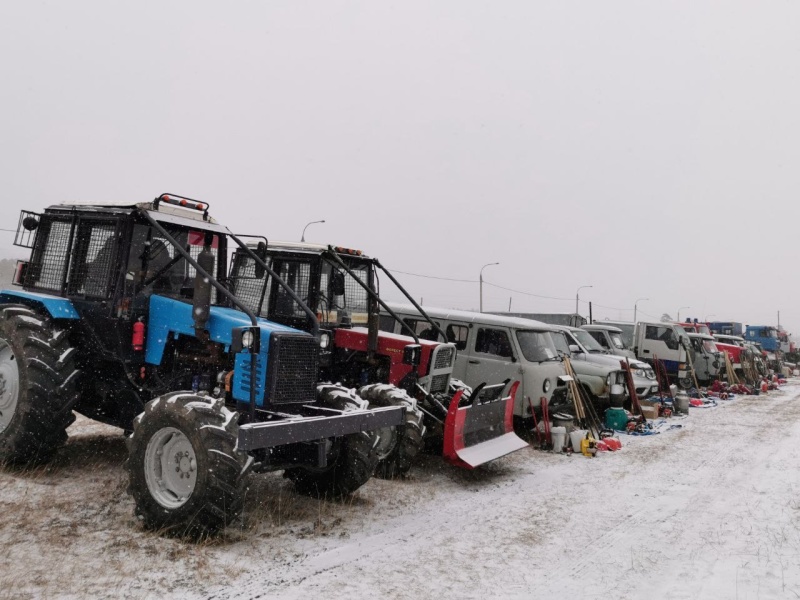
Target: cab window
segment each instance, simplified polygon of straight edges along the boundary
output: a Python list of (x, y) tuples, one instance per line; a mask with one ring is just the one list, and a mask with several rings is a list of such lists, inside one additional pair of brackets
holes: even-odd
[(649, 325), (646, 326), (645, 335), (646, 339), (664, 342), (668, 348), (674, 350), (678, 348), (678, 341), (672, 328), (665, 327), (661, 326)]

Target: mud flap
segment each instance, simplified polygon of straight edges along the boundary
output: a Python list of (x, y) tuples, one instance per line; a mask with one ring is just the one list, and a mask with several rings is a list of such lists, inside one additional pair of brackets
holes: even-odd
[(525, 447), (529, 445), (516, 435), (513, 430), (513, 418), (514, 400), (519, 384), (518, 380), (512, 384), (508, 396), (480, 401), (480, 397), (486, 392), (499, 387), (505, 388), (508, 382), (492, 386), (479, 386), (473, 391), (469, 405), (459, 406), (464, 390), (459, 390), (451, 399), (444, 425), (444, 437), (443, 452), (445, 460), (456, 466), (471, 469)]

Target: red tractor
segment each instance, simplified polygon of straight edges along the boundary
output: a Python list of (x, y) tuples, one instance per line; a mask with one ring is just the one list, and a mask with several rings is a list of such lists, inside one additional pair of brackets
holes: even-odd
[[(456, 347), (379, 261), (368, 257), (358, 250), (302, 243), (281, 242), (269, 244), (264, 240), (250, 245), (316, 314), (321, 330), (320, 378), (352, 387), (373, 406), (405, 406), (407, 422), (381, 438), (380, 459), (376, 474), (385, 478), (405, 474), (423, 445), (439, 447), (448, 461), (459, 466), (472, 468), (527, 446), (512, 430), (513, 399), (518, 385), (510, 381), (471, 389), (451, 377), (456, 357)], [(307, 316), (285, 290), (271, 281), (248, 254), (241, 252), (234, 257), (230, 285), (254, 312), (290, 327), (305, 329), (310, 326)], [(380, 297), (378, 272), (387, 277), (423, 315), (429, 327), (419, 333), (397, 316)], [(389, 333), (395, 319), (401, 323), (408, 335)], [(380, 316), (381, 307), (391, 316)], [(391, 320), (392, 324), (382, 323), (381, 319)]]

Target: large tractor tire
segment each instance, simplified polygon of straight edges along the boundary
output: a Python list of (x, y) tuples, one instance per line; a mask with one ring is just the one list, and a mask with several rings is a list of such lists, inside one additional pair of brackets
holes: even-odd
[[(302, 494), (318, 497), (337, 499), (351, 494), (367, 482), (374, 472), (378, 461), (377, 445), (379, 441), (376, 432), (359, 432), (330, 440), (330, 448), (328, 452), (328, 465), (322, 469), (299, 467), (287, 469), (283, 475), (293, 482), (296, 490)], [(340, 385), (326, 384), (318, 384), (317, 391), (318, 402), (323, 406), (346, 412), (354, 410), (367, 409), (368, 403), (356, 395), (354, 391)]]
[(145, 411), (134, 420), (134, 432), (128, 440), (129, 457), (126, 465), (129, 476), (128, 492), (135, 500), (135, 512), (146, 528), (186, 537), (200, 538), (217, 533), (237, 518), (242, 508), (246, 478), (252, 463), (252, 458), (236, 451), (238, 432), (237, 414), (227, 409), (221, 400), (191, 392), (173, 392), (154, 399), (145, 405)]
[(77, 398), (76, 385), (78, 371), (75, 365), (75, 349), (70, 346), (67, 330), (58, 329), (51, 320), (24, 305), (2, 305), (0, 309), (0, 462), (12, 464), (40, 464), (48, 461), (67, 439), (66, 429), (75, 419), (72, 408)]
[(405, 423), (397, 427), (388, 428), (379, 432), (380, 440), (376, 448), (379, 460), (374, 474), (379, 478), (390, 479), (405, 475), (410, 469), (415, 458), (423, 448), (423, 440), (425, 429), (423, 422), (423, 413), (417, 406), (416, 399), (412, 398), (406, 391), (389, 384), (371, 384), (360, 388), (358, 394), (369, 402), (371, 406), (400, 406), (405, 407)]

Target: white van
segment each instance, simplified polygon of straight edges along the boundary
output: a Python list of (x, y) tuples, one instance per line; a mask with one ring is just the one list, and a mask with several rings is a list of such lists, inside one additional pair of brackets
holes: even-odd
[(582, 324), (581, 328), (589, 333), (600, 345), (605, 350), (611, 354), (635, 359), (636, 356), (631, 347), (627, 345), (623, 336), (623, 332), (621, 328), (616, 326), (603, 323)]
[[(516, 395), (514, 413), (516, 417), (527, 418), (531, 416), (531, 405), (538, 409), (544, 397), (552, 404), (555, 391), (557, 404), (566, 400), (566, 386), (564, 366), (551, 338), (552, 326), (534, 320), (447, 309), (425, 307), (425, 312), (446, 333), (447, 341), (455, 344), (458, 352), (452, 376), (473, 387), (485, 382), (501, 381), (507, 378), (521, 381)], [(390, 308), (422, 337), (430, 326), (411, 305), (387, 303)], [(386, 313), (381, 312), (381, 330), (399, 334), (403, 326)]]
[(557, 349), (571, 356), (573, 367), (577, 376), (582, 382), (586, 379), (593, 396), (606, 401), (608, 394), (607, 382), (609, 374), (612, 374), (612, 379), (621, 384), (626, 385), (625, 374), (621, 367), (621, 361), (628, 360), (637, 397), (643, 400), (659, 391), (655, 371), (648, 363), (617, 354), (610, 353), (599, 345), (589, 331), (580, 328), (556, 326), (567, 338), (559, 344), (558, 339), (554, 336)]
[(711, 335), (689, 332), (688, 335), (691, 341), (695, 351), (695, 356), (693, 364), (696, 376), (701, 385), (708, 385), (720, 376), (724, 361), (721, 353), (715, 344), (715, 339)]

